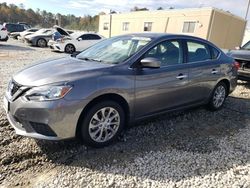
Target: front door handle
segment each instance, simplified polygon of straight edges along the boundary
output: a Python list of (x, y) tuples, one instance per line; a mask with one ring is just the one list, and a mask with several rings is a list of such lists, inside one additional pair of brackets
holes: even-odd
[(212, 74), (217, 74), (219, 72), (215, 69), (213, 69), (211, 73)]
[(187, 75), (180, 73), (182, 74), (179, 74), (176, 78), (181, 80), (188, 77), (187, 76)]

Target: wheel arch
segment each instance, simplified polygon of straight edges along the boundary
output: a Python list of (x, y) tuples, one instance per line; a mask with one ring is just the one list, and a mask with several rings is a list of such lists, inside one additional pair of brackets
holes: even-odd
[(221, 79), (217, 84), (221, 83), (221, 82), (225, 84), (227, 87), (227, 97), (229, 95), (230, 91), (230, 81), (229, 80), (224, 78), (225, 79)]
[(77, 124), (75, 132), (76, 137), (78, 137), (79, 139), (80, 134), (79, 136), (80, 131), (79, 131), (81, 124), (82, 120), (89, 109), (99, 102), (102, 101), (107, 100), (111, 100), (118, 103), (123, 108), (125, 115), (125, 121), (126, 119), (125, 128), (128, 124), (130, 119), (130, 111), (128, 102), (125, 99), (125, 98), (118, 94), (112, 93), (108, 93), (110, 94), (104, 94), (97, 97), (90, 101), (84, 108), (81, 113), (77, 122)]

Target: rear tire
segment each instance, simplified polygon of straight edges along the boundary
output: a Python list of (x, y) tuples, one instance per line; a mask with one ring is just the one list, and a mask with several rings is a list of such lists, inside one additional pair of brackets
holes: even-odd
[(69, 44), (68, 43), (65, 47), (65, 53), (73, 54), (76, 50), (74, 46), (75, 45)]
[(108, 145), (114, 142), (117, 138), (123, 129), (125, 124), (125, 114), (123, 108), (117, 103), (113, 101), (105, 101), (98, 103), (93, 106), (89, 109), (87, 111), (82, 118), (80, 122), (79, 131), (79, 135), (82, 142), (84, 144), (91, 147), (100, 148)]
[(214, 111), (221, 109), (224, 104), (226, 97), (227, 97), (228, 89), (225, 83), (221, 82), (219, 82), (215, 87), (210, 98), (208, 105), (209, 110)]
[(45, 39), (41, 38), (39, 40), (38, 38), (37, 45), (37, 46), (43, 48), (47, 46), (47, 41)]

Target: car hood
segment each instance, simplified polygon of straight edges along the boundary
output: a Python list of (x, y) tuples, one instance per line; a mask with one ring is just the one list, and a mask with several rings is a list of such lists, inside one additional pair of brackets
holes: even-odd
[(56, 26), (53, 26), (54, 29), (62, 35), (65, 36), (70, 36), (70, 35), (67, 31), (60, 27), (55, 25)]
[(232, 50), (227, 53), (227, 54), (235, 59), (250, 60), (250, 51), (248, 50)]
[(66, 58), (57, 59), (44, 62), (33, 65), (22, 70), (13, 76), (13, 79), (18, 83), (22, 85), (29, 86), (39, 86), (53, 83), (66, 82), (71, 81), (82, 78), (85, 76), (90, 75), (96, 74), (99, 72), (97, 71), (92, 71), (102, 68), (112, 67), (113, 65), (108, 64), (104, 64), (92, 61), (86, 61), (71, 57), (64, 57)]

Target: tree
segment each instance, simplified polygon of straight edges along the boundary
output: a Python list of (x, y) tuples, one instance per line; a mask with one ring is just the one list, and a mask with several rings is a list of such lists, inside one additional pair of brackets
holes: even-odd
[(20, 3), (19, 6), (20, 9), (25, 9), (25, 7), (23, 3)]
[(136, 6), (130, 10), (131, 12), (136, 11), (148, 11), (150, 9), (144, 8), (146, 7), (142, 8), (139, 8)]
[(156, 9), (158, 10), (165, 10), (161, 7), (160, 7), (158, 8)]
[[(40, 27), (44, 27), (48, 28), (53, 26), (56, 22), (56, 19), (58, 19), (58, 24), (63, 27), (70, 29), (79, 30), (93, 31), (97, 31), (98, 30), (99, 20), (99, 15), (92, 16), (88, 15), (81, 17), (77, 17), (73, 15), (69, 15), (53, 14), (53, 13), (38, 9), (35, 11), (32, 9), (27, 9), (27, 11), (24, 7), (24, 4), (19, 4), (21, 5), (17, 6), (13, 4), (7, 5), (7, 3), (0, 3), (0, 23), (7, 22), (26, 22), (31, 25), (33, 26)], [(99, 13), (102, 14), (106, 14), (104, 13)]]

